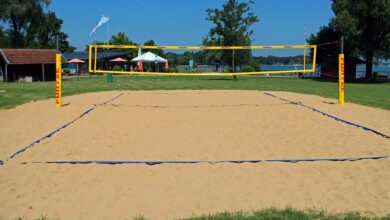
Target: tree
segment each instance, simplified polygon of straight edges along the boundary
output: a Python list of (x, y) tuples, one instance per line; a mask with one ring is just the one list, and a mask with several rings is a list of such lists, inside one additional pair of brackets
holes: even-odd
[(61, 31), (62, 23), (63, 25), (63, 20), (56, 17), (56, 14), (53, 12), (49, 12), (44, 15), (42, 21), (38, 24), (31, 24), (28, 30), (26, 35), (26, 39), (28, 47), (33, 48), (56, 48), (56, 36), (59, 35), (59, 46), (61, 52), (73, 52), (76, 48), (70, 46), (68, 40), (67, 42), (68, 35)]
[[(109, 44), (114, 45), (137, 45), (137, 44), (128, 38), (124, 32), (118, 32), (117, 35), (112, 35), (110, 41), (109, 39)], [(130, 49), (129, 53), (128, 58), (133, 58), (137, 56), (138, 51), (135, 49)], [(124, 51), (124, 49), (110, 49), (110, 51)]]
[(0, 47), (9, 46), (15, 48), (56, 48), (56, 35), (58, 35), (60, 41), (59, 45), (62, 52), (73, 52), (76, 48), (70, 46), (67, 40), (68, 35), (61, 31), (63, 20), (58, 18), (54, 12), (44, 12), (44, 7), (50, 4), (52, 0), (0, 0), (0, 20), (4, 23), (9, 24), (10, 29), (9, 29), (4, 32), (0, 27)]
[[(92, 42), (91, 45), (103, 45), (107, 44), (107, 43), (100, 41), (95, 40), (95, 41)], [(86, 45), (85, 51), (89, 51), (89, 45)], [(101, 49), (103, 51), (107, 51), (107, 49)], [(100, 51), (100, 49), (98, 50)]]
[(365, 58), (366, 62), (366, 79), (372, 79), (372, 68), (374, 61), (383, 58), (390, 58), (390, 0), (333, 0), (332, 7), (336, 17), (332, 19), (331, 23), (337, 31), (341, 32), (345, 37), (347, 44), (359, 51), (359, 54)]
[[(164, 53), (162, 49), (144, 49), (144, 52), (148, 52), (148, 51), (152, 52), (157, 55), (159, 56), (163, 56), (164, 54)], [(145, 46), (157, 46), (154, 41), (155, 40), (149, 40), (145, 42), (144, 45)]]
[(6, 32), (4, 31), (2, 26), (0, 26), (0, 48), (10, 47), (9, 46), (8, 37)]
[[(327, 57), (337, 57), (337, 56), (340, 52), (340, 44), (338, 43), (342, 35), (341, 32), (336, 31), (334, 27), (330, 24), (330, 25), (320, 27), (320, 28), (319, 32), (315, 34), (311, 34), (311, 36), (307, 39), (306, 40), (308, 44), (315, 45), (321, 45), (319, 46), (318, 46), (316, 63), (321, 63)], [(350, 52), (351, 50), (349, 46), (345, 45), (344, 52), (345, 54), (350, 55), (355, 55)], [(336, 43), (331, 43), (331, 42), (335, 42)], [(325, 44), (323, 45), (320, 44)]]
[(18, 48), (25, 47), (26, 43), (24, 37), (25, 32), (29, 29), (30, 25), (39, 23), (44, 15), (43, 7), (49, 5), (51, 1), (49, 0), (0, 0), (0, 20), (4, 22), (9, 22), (11, 29), (9, 34), (10, 44), (11, 47)]
[(109, 44), (116, 45), (137, 45), (137, 44), (129, 39), (124, 32), (118, 32), (117, 35), (112, 35), (110, 41), (109, 39)]
[[(251, 10), (250, 5), (255, 3), (253, 1), (245, 2), (240, 2), (237, 0), (228, 0), (222, 5), (222, 9), (206, 9), (207, 15), (206, 20), (212, 22), (215, 26), (211, 28), (207, 36), (203, 40), (203, 44), (206, 46), (247, 46), (251, 45), (251, 37), (254, 31), (249, 28), (254, 24), (260, 21)], [(212, 59), (220, 59), (220, 62), (231, 65), (234, 70), (233, 65), (241, 65), (250, 63), (251, 57), (251, 52), (247, 50), (232, 51), (224, 50), (220, 53), (220, 58), (213, 50), (206, 56)], [(234, 61), (232, 60), (234, 55)]]

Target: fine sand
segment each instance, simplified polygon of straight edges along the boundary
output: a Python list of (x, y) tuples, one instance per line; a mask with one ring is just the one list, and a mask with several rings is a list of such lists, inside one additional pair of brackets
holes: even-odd
[[(240, 210), (247, 211), (271, 207), (315, 208), (330, 211), (361, 211), (381, 215), (390, 214), (390, 159), (345, 162), (230, 164), (144, 165), (66, 165), (31, 163), (36, 162), (71, 160), (238, 160), (359, 157), (390, 155), (390, 140), (363, 130), (326, 117), (311, 110), (270, 97), (259, 91), (117, 91), (95, 93), (66, 97), (62, 100), (66, 106), (56, 109), (53, 100), (33, 102), (0, 112), (0, 137), (0, 160), (6, 161), (4, 166), (0, 166), (0, 219), (12, 219), (18, 217), (34, 218), (45, 215), (62, 219), (130, 219), (139, 215), (154, 219), (171, 219), (218, 212)], [(275, 95), (316, 108), (328, 113), (390, 135), (390, 111), (347, 103), (344, 107), (337, 105), (336, 100), (307, 95), (284, 92), (269, 92)], [(124, 94), (106, 105), (100, 106), (61, 131), (6, 162), (8, 157), (18, 150), (75, 118), (92, 106), (102, 103), (120, 93)]]

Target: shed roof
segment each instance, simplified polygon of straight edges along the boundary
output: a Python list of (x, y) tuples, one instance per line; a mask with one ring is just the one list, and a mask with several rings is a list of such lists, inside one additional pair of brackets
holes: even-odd
[(0, 56), (4, 59), (7, 64), (55, 64), (55, 58), (56, 50), (52, 49), (0, 49)]
[[(109, 59), (118, 57), (125, 56), (129, 54), (129, 52), (100, 52), (97, 54), (97, 58), (100, 59)], [(63, 53), (63, 56), (68, 60), (74, 59), (75, 58), (83, 60), (87, 60), (89, 59), (89, 55), (88, 52), (75, 52), (73, 53)]]

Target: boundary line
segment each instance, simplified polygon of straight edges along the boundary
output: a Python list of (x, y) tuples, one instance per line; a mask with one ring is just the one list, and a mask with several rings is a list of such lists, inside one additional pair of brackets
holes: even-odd
[(120, 93), (120, 94), (100, 104), (94, 106), (90, 108), (85, 111), (80, 115), (71, 121), (63, 125), (37, 140), (36, 140), (19, 150), (14, 153), (10, 156), (4, 161), (0, 161), (0, 165), (4, 165), (5, 162), (17, 156), (17, 155), (22, 153), (28, 149), (41, 142), (42, 141), (51, 137), (55, 134), (64, 129), (70, 125), (74, 123), (83, 117), (97, 108), (101, 106), (105, 105), (110, 102), (118, 98), (124, 94), (122, 93)]
[(291, 159), (279, 159), (257, 160), (199, 160), (177, 161), (147, 161), (125, 160), (81, 160), (59, 161), (33, 162), (23, 162), (20, 164), (67, 164), (74, 165), (83, 164), (81, 165), (90, 164), (115, 165), (124, 165), (122, 164), (133, 165), (139, 164), (148, 165), (176, 164), (194, 164), (207, 163), (211, 164), (230, 163), (236, 164), (247, 163), (287, 163), (310, 162), (343, 162), (350, 161), (348, 162), (367, 160), (373, 160), (386, 159), (390, 158), (390, 155), (383, 156), (360, 157), (350, 158), (313, 158)]
[(301, 106), (309, 109), (313, 111), (321, 114), (325, 116), (349, 125), (352, 126), (360, 128), (366, 131), (372, 132), (373, 133), (384, 138), (389, 139), (390, 137), (390, 136), (387, 135), (375, 130), (365, 126), (355, 123), (345, 120), (324, 112), (315, 108), (308, 106), (300, 102), (294, 102), (277, 96), (266, 92), (263, 93), (263, 94), (289, 103), (292, 104), (299, 106)]

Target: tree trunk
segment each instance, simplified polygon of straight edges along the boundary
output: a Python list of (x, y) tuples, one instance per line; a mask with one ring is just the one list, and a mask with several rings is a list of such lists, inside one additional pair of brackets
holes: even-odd
[(11, 16), (12, 30), (11, 47), (15, 48), (19, 48), (22, 47), (21, 39), (20, 36), (20, 32), (17, 20), (17, 16), (14, 16), (12, 13)]
[(371, 80), (373, 76), (372, 70), (373, 62), (373, 54), (372, 52), (368, 52), (366, 58), (366, 69), (365, 73), (366, 71), (365, 78), (367, 80)]

